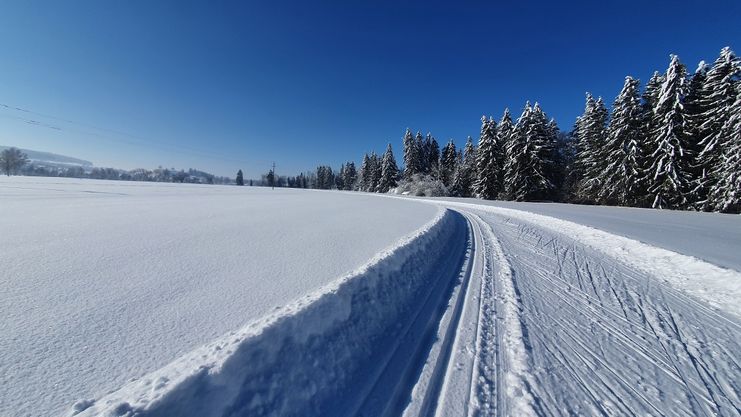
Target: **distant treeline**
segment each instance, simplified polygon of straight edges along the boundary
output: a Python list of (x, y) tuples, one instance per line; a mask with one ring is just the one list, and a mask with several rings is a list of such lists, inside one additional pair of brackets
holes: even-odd
[(60, 167), (56, 166), (52, 167), (30, 163), (26, 163), (18, 169), (19, 175), (36, 176), (81, 178), (135, 181), (158, 182), (211, 184), (233, 184), (234, 180), (228, 177), (218, 176), (195, 169), (179, 170), (160, 167), (152, 170), (144, 169), (125, 170), (112, 168), (100, 168), (96, 167), (86, 171), (82, 166)]
[(727, 46), (711, 66), (702, 62), (691, 76), (677, 56), (672, 55), (668, 69), (663, 74), (656, 71), (642, 90), (638, 79), (627, 77), (609, 112), (602, 99), (587, 94), (585, 109), (570, 132), (563, 134), (553, 119), (549, 119), (538, 103), (528, 103), (515, 123), (507, 109), (498, 123), (491, 117), (483, 117), (477, 146), (470, 137), (462, 151), (451, 140), (441, 149), (433, 135), (413, 134), (408, 128), (403, 138), (403, 170), (398, 171), (390, 143), (383, 155), (366, 154), (358, 172), (353, 162), (344, 163), (336, 173), (330, 166), (319, 166), (315, 172), (277, 178), (270, 172), (262, 178), (267, 185), (309, 188), (408, 193), (419, 195), (446, 195), (520, 201), (549, 201), (739, 213), (741, 209), (741, 62)]

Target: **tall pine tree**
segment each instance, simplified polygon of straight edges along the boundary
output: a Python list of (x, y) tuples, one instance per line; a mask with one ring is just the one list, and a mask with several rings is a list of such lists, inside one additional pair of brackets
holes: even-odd
[[(520, 192), (526, 187), (525, 168), (527, 160), (525, 157), (526, 146), (525, 145), (525, 135), (521, 134), (521, 129), (517, 130), (517, 126), (521, 126), (524, 119), (529, 118), (532, 111), (532, 107), (528, 101), (520, 117), (517, 122), (513, 127), (505, 146), (505, 151), (506, 159), (504, 169), (504, 192), (507, 200), (521, 200), (524, 198)], [(506, 115), (510, 114), (507, 108)]]
[(708, 210), (707, 197), (708, 187), (706, 170), (699, 158), (702, 150), (701, 140), (702, 136), (702, 125), (704, 117), (706, 97), (704, 88), (707, 77), (708, 66), (701, 60), (696, 70), (687, 83), (683, 104), (685, 116), (685, 131), (688, 139), (687, 146), (692, 155), (696, 156), (689, 166), (691, 189), (688, 197), (694, 209), (703, 210)]
[(719, 177), (709, 171), (718, 169), (722, 164), (721, 158), (727, 145), (728, 137), (724, 134), (727, 122), (732, 116), (732, 109), (735, 99), (735, 86), (741, 73), (741, 64), (731, 49), (727, 47), (722, 49), (719, 56), (708, 71), (700, 90), (696, 95), (695, 104), (690, 113), (693, 129), (690, 133), (698, 136), (692, 143), (697, 143), (694, 150), (699, 151), (695, 165), (695, 171), (703, 170), (695, 176), (694, 196), (697, 208), (703, 210), (709, 210), (712, 205), (707, 199), (707, 194)]
[(497, 165), (498, 160), (497, 151), (496, 123), (493, 119), (482, 116), (482, 123), (480, 137), (476, 155), (476, 163), (478, 178), (475, 187), (475, 194), (480, 198), (490, 200), (497, 198), (500, 191), (499, 187), (500, 181), (499, 177), (500, 173), (500, 169)]
[(598, 197), (599, 202), (604, 204), (635, 205), (646, 194), (643, 185), (644, 158), (643, 151), (643, 141), (641, 121), (641, 102), (639, 81), (630, 77), (626, 77), (624, 85), (613, 105), (612, 117), (607, 128), (607, 139), (603, 150), (604, 157), (608, 164), (600, 174), (599, 181), (602, 185)]
[(404, 178), (407, 180), (411, 180), (412, 176), (420, 171), (419, 161), (420, 151), (418, 147), (417, 142), (410, 129), (407, 129), (405, 133), (403, 141), (404, 149)]
[[(418, 131), (415, 136), (414, 142), (415, 142), (417, 151), (415, 165), (416, 165), (415, 174), (423, 174), (427, 173), (429, 168), (427, 163), (428, 161), (427, 157), (429, 148), (425, 141), (424, 136)], [(428, 135), (428, 139), (431, 137)]]
[(476, 149), (470, 136), (468, 136), (462, 157), (459, 153), (453, 152), (456, 163), (456, 168), (454, 172), (451, 186), (453, 195), (460, 197), (471, 197), (474, 193), (474, 186), (477, 180), (476, 161)]
[(354, 162), (350, 161), (345, 166), (343, 181), (344, 188), (342, 189), (349, 190), (354, 190), (356, 185), (358, 174)]
[(344, 188), (345, 169), (345, 164), (341, 164), (340, 170), (338, 172), (334, 179), (335, 185), (338, 190), (343, 190)]
[(375, 192), (377, 191), (381, 176), (381, 161), (377, 154), (373, 151), (369, 158), (369, 173), (370, 177), (367, 186), (368, 187), (367, 191), (371, 192)]
[(428, 142), (429, 144), (427, 148), (427, 166), (428, 172), (433, 178), (438, 179), (440, 174), (439, 169), (440, 150), (439, 145), (435, 138), (428, 133)]
[(360, 191), (369, 191), (371, 187), (372, 181), (372, 164), (369, 154), (365, 153), (361, 165), (360, 172), (359, 185), (358, 187)]
[(454, 175), (457, 168), (457, 154), (456, 147), (452, 139), (451, 139), (443, 148), (439, 164), (440, 168), (440, 180), (446, 187), (450, 188), (452, 184)]
[(575, 161), (573, 167), (576, 180), (576, 196), (580, 201), (596, 202), (601, 186), (599, 179), (601, 173), (606, 167), (607, 162), (604, 158), (603, 152), (608, 114), (607, 110), (601, 98), (594, 100), (591, 94), (587, 94), (584, 114), (577, 119), (575, 130), (576, 150)]
[(554, 187), (551, 179), (553, 175), (555, 143), (554, 133), (547, 118), (537, 103), (533, 106), (527, 103), (513, 130), (511, 139), (508, 144), (505, 186), (508, 197), (517, 201), (545, 200), (553, 197)]
[(499, 172), (498, 181), (499, 179), (498, 187), (500, 191), (499, 199), (503, 199), (507, 198), (505, 188), (506, 174), (507, 176), (506, 167), (508, 158), (507, 149), (512, 138), (512, 134), (514, 127), (509, 109), (506, 108), (500, 121), (497, 130), (497, 145), (496, 149), (497, 159), (497, 167)]
[(654, 208), (685, 208), (688, 202), (686, 196), (692, 187), (690, 171), (693, 156), (689, 154), (687, 147), (687, 134), (685, 130), (685, 115), (683, 105), (686, 77), (686, 69), (676, 55), (672, 55), (670, 65), (665, 76), (654, 111), (655, 123), (655, 131), (652, 138), (652, 146), (654, 150), (650, 157), (650, 165), (647, 174), (648, 192)]
[(709, 194), (710, 205), (715, 210), (723, 212), (730, 212), (737, 213), (741, 212), (741, 84), (737, 84), (736, 98), (730, 109), (731, 115), (724, 125), (721, 131), (725, 142), (718, 166), (712, 168), (711, 174), (714, 178), (713, 184)]
[(703, 120), (700, 129), (701, 138), (700, 142), (703, 146), (702, 154), (705, 160), (712, 163), (720, 154), (719, 148), (725, 139), (721, 133), (727, 121), (731, 116), (731, 109), (736, 97), (735, 85), (741, 72), (741, 65), (738, 59), (728, 46), (721, 50), (720, 56), (716, 60), (705, 77), (702, 106), (705, 113), (701, 116)]
[(397, 185), (397, 179), (399, 175), (399, 171), (393, 153), (391, 144), (389, 143), (382, 159), (381, 168), (381, 174), (377, 190), (379, 192), (384, 193), (388, 192), (391, 188), (395, 188)]

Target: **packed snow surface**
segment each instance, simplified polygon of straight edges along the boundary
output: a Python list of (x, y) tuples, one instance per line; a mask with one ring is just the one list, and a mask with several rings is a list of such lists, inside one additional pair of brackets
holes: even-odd
[[(466, 209), (481, 226), (485, 249), (481, 255), (486, 259), (482, 287), (471, 290), (471, 299), (480, 299), (477, 319), (464, 320), (459, 332), (462, 348), (454, 358), (457, 363), (466, 363), (474, 351), (472, 372), (459, 376), (464, 366), (455, 367), (446, 378), (456, 381), (470, 381), (468, 401), (455, 390), (442, 393), (441, 404), (446, 407), (437, 415), (541, 415), (548, 416), (591, 415), (614, 416), (646, 415), (669, 416), (705, 415), (738, 416), (741, 405), (739, 395), (741, 371), (737, 355), (741, 348), (741, 320), (723, 310), (709, 307), (706, 301), (675, 286), (675, 282), (662, 280), (653, 270), (646, 270), (624, 257), (614, 256), (572, 229), (548, 225), (544, 219), (504, 211)], [(466, 339), (465, 327), (471, 323), (478, 328), (474, 338)]]
[[(721, 267), (692, 256), (685, 255), (592, 227), (553, 217), (537, 214), (520, 209), (506, 208), (490, 204), (475, 204), (470, 202), (430, 200), (424, 200), (445, 206), (467, 210), (477, 210), (496, 213), (510, 218), (533, 223), (540, 228), (575, 237), (583, 244), (597, 250), (607, 257), (630, 265), (650, 275), (656, 280), (665, 282), (717, 308), (741, 317), (741, 272), (734, 269)], [(741, 250), (741, 241), (730, 239), (724, 245)], [(588, 211), (594, 208), (589, 206), (573, 207), (574, 211)], [(644, 230), (642, 234), (647, 237), (652, 237), (652, 233)], [(736, 215), (730, 218), (740, 223), (741, 221)], [(660, 223), (655, 223), (655, 227), (661, 228)], [(680, 235), (675, 231), (674, 236)]]
[(569, 221), (599, 229), (614, 234), (631, 238), (648, 244), (707, 261), (715, 265), (741, 272), (741, 216), (717, 213), (709, 213), (607, 206), (591, 206), (557, 203), (538, 203), (482, 200), (469, 198), (438, 198), (434, 200), (498, 207), (530, 212)]
[(45, 416), (66, 414), (75, 402), (81, 410), (92, 400), (162, 367), (180, 357), (337, 280), (435, 218), (440, 209), (427, 204), (378, 198), (373, 196), (285, 189), (122, 182), (30, 177), (0, 178), (0, 185), (0, 325), (0, 416)]
[[(472, 226), (474, 243), (472, 274), (461, 286), (465, 301), (459, 314), (452, 314), (453, 302), (440, 324), (455, 329), (454, 340), (437, 355), (447, 357), (444, 373), (436, 373), (428, 360), (413, 391), (405, 416), (448, 415), (479, 416), (661, 415), (670, 416), (703, 415), (738, 416), (741, 412), (741, 368), (737, 359), (741, 346), (741, 321), (739, 313), (741, 273), (702, 260), (577, 223), (520, 210), (470, 202), (426, 200), (465, 214)], [(724, 244), (737, 249), (741, 241), (730, 239)], [(574, 207), (574, 211), (589, 212), (593, 207)], [(459, 317), (446, 324), (445, 316)]]

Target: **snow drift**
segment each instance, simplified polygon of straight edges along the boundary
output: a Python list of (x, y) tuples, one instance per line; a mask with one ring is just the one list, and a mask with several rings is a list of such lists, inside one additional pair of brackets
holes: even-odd
[[(200, 348), (143, 378), (134, 381), (100, 399), (78, 401), (71, 413), (78, 416), (224, 416), (239, 415), (262, 416), (335, 416), (357, 414), (380, 415), (388, 411), (390, 404), (403, 403), (412, 389), (402, 381), (419, 370), (415, 368), (422, 362), (413, 358), (425, 354), (424, 347), (432, 343), (430, 335), (442, 311), (448, 293), (455, 285), (466, 256), (468, 226), (462, 215), (445, 209), (418, 231), (402, 239), (396, 246), (381, 253), (360, 269), (256, 322)], [(403, 355), (406, 361), (392, 360)]]

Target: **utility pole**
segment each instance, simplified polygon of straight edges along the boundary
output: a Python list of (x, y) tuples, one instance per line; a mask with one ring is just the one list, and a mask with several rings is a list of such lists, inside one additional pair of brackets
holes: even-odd
[(272, 165), (272, 188), (274, 191), (275, 179), (276, 174), (275, 171), (275, 162), (273, 162)]

